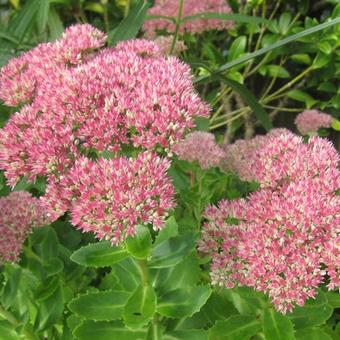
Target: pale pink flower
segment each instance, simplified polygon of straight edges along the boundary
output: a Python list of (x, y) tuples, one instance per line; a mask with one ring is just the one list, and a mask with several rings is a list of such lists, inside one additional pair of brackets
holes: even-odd
[[(170, 54), (173, 41), (173, 36), (158, 36), (154, 39), (154, 43), (156, 43), (160, 48), (163, 54)], [(177, 40), (175, 44), (173, 52), (171, 54), (175, 55), (179, 55), (179, 54), (184, 51), (188, 49), (187, 48), (184, 42), (185, 41)]]
[(46, 211), (42, 206), (37, 198), (33, 197), (26, 191), (11, 192), (7, 197), (0, 197), (0, 204), (1, 208), (0, 213), (0, 264), (8, 261), (13, 262), (18, 261), (22, 248), (23, 243), (31, 231), (33, 226), (41, 226), (49, 223), (51, 221), (47, 218)]
[[(231, 9), (225, 0), (209, 0), (203, 1), (189, 0), (185, 0), (183, 8), (183, 16), (191, 16), (203, 13), (219, 13), (227, 14), (231, 13)], [(183, 33), (187, 31), (191, 33), (201, 33), (208, 30), (224, 30), (233, 27), (233, 22), (219, 19), (206, 19), (196, 18), (193, 20), (189, 20), (181, 24), (180, 28), (180, 32)], [(148, 14), (151, 15), (161, 15), (176, 18), (179, 10), (179, 0), (156, 0), (154, 6), (149, 9)], [(175, 30), (175, 24), (171, 21), (163, 19), (155, 19), (151, 20), (148, 20), (144, 23), (143, 28), (148, 37), (153, 37), (157, 32), (164, 31), (168, 33), (173, 33)]]
[(189, 133), (184, 140), (174, 146), (172, 149), (173, 152), (178, 155), (178, 158), (184, 160), (191, 162), (197, 161), (202, 169), (206, 169), (218, 166), (221, 160), (224, 156), (224, 152), (216, 143), (214, 135), (210, 133), (201, 131), (194, 131), (196, 132)]
[(321, 128), (328, 128), (330, 127), (332, 123), (332, 119), (333, 119), (331, 115), (324, 113), (321, 112), (317, 110), (306, 110), (299, 114), (298, 114), (295, 120), (295, 123), (299, 132), (303, 135), (306, 135), (310, 133), (315, 133)]

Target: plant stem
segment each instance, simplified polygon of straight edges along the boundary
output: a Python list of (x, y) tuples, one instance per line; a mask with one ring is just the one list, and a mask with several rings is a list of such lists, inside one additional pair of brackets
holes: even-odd
[(179, 30), (181, 23), (182, 14), (183, 10), (184, 0), (179, 0), (179, 6), (178, 15), (176, 19), (176, 25), (173, 39), (170, 51), (170, 54), (174, 53), (173, 52), (178, 38)]
[(126, 18), (128, 16), (130, 8), (130, 0), (127, 0), (126, 3), (126, 5), (124, 11), (124, 18)]
[(138, 264), (141, 277), (143, 285), (146, 286), (150, 284), (150, 280), (149, 271), (147, 265), (147, 261), (145, 260), (138, 260), (137, 262)]

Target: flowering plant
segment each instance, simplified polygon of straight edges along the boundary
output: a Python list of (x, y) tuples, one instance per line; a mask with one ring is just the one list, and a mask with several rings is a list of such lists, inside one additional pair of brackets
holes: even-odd
[[(338, 30), (339, 6), (327, 6), (323, 15), (333, 10), (333, 18), (321, 24), (308, 24), (308, 17), (299, 4), (269, 4), (265, 1), (242, 2), (215, 0), (201, 2), (185, 0), (83, 2), (77, 7), (66, 0), (64, 6), (34, 0), (14, 3), (2, 20), (6, 29), (0, 38), (11, 47), (0, 68), (0, 339), (239, 339), (337, 339), (339, 327), (340, 247), (340, 173), (335, 131), (339, 129), (333, 92), (316, 100), (315, 83), (301, 91), (308, 74), (324, 84), (332, 81), (324, 75), (323, 65), (337, 65), (337, 48), (329, 50), (325, 59), (325, 42), (317, 52), (306, 38), (321, 34), (333, 41)], [(296, 54), (291, 63), (286, 63), (287, 46), (294, 41), (307, 53)], [(287, 83), (282, 83), (288, 72), (297, 72), (296, 64), (308, 59), (311, 65)], [(292, 19), (285, 11), (294, 8), (298, 14)], [(282, 120), (281, 113), (293, 114), (290, 119)], [(305, 107), (296, 107), (295, 101), (305, 102)], [(305, 27), (297, 20), (305, 15)], [(65, 31), (59, 15), (64, 15)], [(259, 89), (259, 78), (265, 86)]]

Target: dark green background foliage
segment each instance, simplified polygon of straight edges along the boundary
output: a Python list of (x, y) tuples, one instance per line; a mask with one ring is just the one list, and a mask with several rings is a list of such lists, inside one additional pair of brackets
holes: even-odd
[[(286, 316), (275, 312), (267, 297), (246, 287), (230, 289), (210, 286), (209, 258), (198, 254), (196, 248), (204, 207), (223, 198), (233, 199), (245, 196), (257, 188), (256, 183), (243, 183), (233, 174), (214, 169), (203, 171), (196, 165), (175, 159), (169, 172), (176, 189), (177, 208), (167, 221), (165, 228), (157, 234), (150, 228), (140, 226), (136, 237), (128, 240), (120, 247), (112, 247), (106, 242), (97, 242), (90, 234), (83, 234), (71, 226), (67, 215), (50, 226), (35, 230), (26, 241), (20, 263), (3, 265), (0, 272), (1, 287), (0, 302), (0, 339), (84, 339), (111, 340), (139, 339), (190, 340), (217, 339), (317, 340), (340, 339), (340, 296), (321, 287), (317, 297)], [(234, 12), (235, 28), (226, 32), (211, 31), (198, 35), (185, 34), (183, 38), (188, 48), (181, 56), (192, 67), (198, 91), (214, 107), (209, 121), (202, 119), (197, 122), (197, 129), (214, 131), (220, 140), (230, 140), (270, 129), (273, 125), (291, 127), (296, 113), (306, 108), (319, 108), (339, 118), (340, 109), (339, 79), (340, 75), (340, 6), (336, 1), (259, 1), (233, 1), (231, 3)], [(141, 35), (140, 31), (149, 4), (142, 1), (131, 1), (129, 12), (122, 1), (32, 0), (24, 1), (0, 1), (0, 64), (4, 65), (10, 58), (43, 42), (58, 38), (66, 27), (75, 22), (88, 22), (109, 33), (109, 43), (113, 45), (118, 41)], [(34, 185), (22, 180), (14, 190), (27, 190), (36, 196), (43, 195), (45, 184), (40, 178)], [(4, 124), (13, 111), (0, 104), (0, 127)], [(0, 195), (5, 196), (10, 192), (0, 172)], [(334, 123), (333, 130), (320, 132), (336, 141), (338, 126)]]

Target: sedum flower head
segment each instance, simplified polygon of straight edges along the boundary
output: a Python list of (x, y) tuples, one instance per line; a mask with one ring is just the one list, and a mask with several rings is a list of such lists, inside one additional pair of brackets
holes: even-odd
[(306, 110), (299, 114), (298, 114), (295, 120), (295, 123), (299, 132), (303, 135), (306, 135), (310, 133), (315, 133), (321, 128), (328, 128), (331, 126), (332, 122), (332, 116), (328, 114), (320, 112), (321, 111), (315, 110)]
[(216, 143), (214, 135), (210, 133), (201, 131), (197, 131), (188, 134), (184, 140), (175, 145), (172, 149), (174, 153), (178, 155), (179, 159), (185, 160), (191, 162), (197, 161), (202, 169), (207, 169), (213, 167), (218, 166), (221, 160), (224, 156), (224, 152)]
[(340, 186), (339, 155), (331, 143), (319, 137), (312, 137), (307, 144), (303, 143), (303, 139), (290, 133), (276, 134), (266, 137), (266, 143), (254, 151), (254, 157), (250, 161), (253, 178), (260, 182), (261, 189), (252, 194), (248, 198), (234, 201), (221, 201), (217, 207), (211, 206), (206, 209), (205, 216), (207, 220), (204, 226), (199, 247), (200, 251), (211, 253), (213, 259), (211, 273), (213, 283), (224, 285), (230, 288), (236, 285), (246, 285), (268, 294), (277, 310), (285, 313), (292, 310), (295, 305), (303, 305), (306, 299), (315, 296), (317, 286), (326, 281), (329, 289), (339, 288), (340, 278), (340, 250), (339, 246), (340, 228), (340, 196), (336, 194)]
[[(11, 116), (4, 128), (0, 130), (0, 168), (4, 170), (9, 184), (13, 186), (24, 176), (32, 182), (39, 176), (47, 178), (46, 196), (41, 199), (50, 210), (50, 219), (56, 219), (67, 211), (71, 211), (73, 223), (85, 230), (92, 230), (101, 238), (107, 238), (115, 242), (133, 233), (133, 223), (153, 223), (155, 228), (159, 228), (166, 215), (166, 209), (172, 207), (173, 188), (166, 174), (167, 162), (157, 158), (153, 152), (160, 151), (169, 152), (173, 144), (181, 140), (188, 129), (194, 128), (194, 117), (209, 115), (209, 107), (198, 96), (194, 90), (189, 66), (175, 57), (165, 56), (159, 47), (153, 42), (145, 40), (122, 41), (113, 48), (101, 48), (106, 40), (106, 35), (89, 25), (77, 25), (68, 28), (60, 40), (39, 46), (16, 59), (0, 70), (0, 95), (7, 105), (21, 105), (21, 109)], [(98, 226), (93, 218), (95, 214), (84, 202), (93, 198), (92, 204), (103, 205), (102, 195), (84, 196), (81, 190), (70, 190), (82, 185), (75, 177), (82, 174), (82, 164), (95, 172), (89, 174), (92, 180), (103, 180), (108, 191), (109, 185), (116, 190), (125, 190), (117, 177), (125, 171), (132, 176), (124, 178), (132, 181), (129, 188), (132, 202), (123, 199), (116, 201), (111, 217)], [(135, 164), (142, 161), (136, 155), (144, 152), (153, 156), (144, 157), (146, 162), (156, 162), (157, 168), (163, 179), (153, 171), (152, 164), (145, 165), (145, 173), (132, 175)], [(125, 204), (140, 204), (135, 220), (128, 221), (118, 213), (119, 208), (124, 209)], [(151, 186), (155, 183), (156, 187), (134, 198), (133, 194), (142, 192), (145, 184)], [(120, 158), (125, 151), (134, 156), (130, 159)], [(111, 165), (113, 180), (105, 177)], [(73, 201), (80, 202), (79, 211), (74, 208)], [(102, 178), (97, 178), (95, 171), (102, 172)], [(105, 155), (113, 160), (107, 161), (101, 158)], [(146, 203), (141, 203), (145, 194)], [(148, 220), (145, 214), (151, 214)]]
[(40, 226), (49, 223), (45, 210), (37, 198), (32, 197), (27, 191), (17, 191), (9, 194), (9, 196), (0, 198), (0, 204), (1, 208), (0, 215), (0, 264), (8, 261), (12, 262), (16, 262), (19, 258), (23, 244), (26, 238), (31, 231), (33, 226)]
[(66, 202), (57, 208), (65, 211), (70, 210), (72, 224), (83, 231), (95, 233), (97, 238), (109, 240), (114, 244), (118, 243), (127, 237), (135, 234), (135, 229), (138, 224), (152, 224), (155, 231), (163, 226), (168, 210), (174, 208), (174, 190), (170, 178), (166, 175), (170, 164), (169, 160), (163, 159), (152, 153), (141, 153), (134, 159), (119, 157), (110, 160), (102, 158), (96, 162), (84, 157), (78, 159), (66, 178), (56, 185), (50, 186), (43, 201), (50, 208), (55, 208), (55, 202)]
[[(225, 0), (208, 0), (204, 1), (184, 0), (182, 16), (191, 16), (203, 13), (222, 13), (227, 14), (231, 13), (231, 9)], [(204, 19), (196, 18), (193, 20), (189, 20), (183, 23), (180, 27), (180, 32), (183, 33), (186, 31), (192, 33), (201, 33), (205, 31), (216, 29), (217, 30), (224, 30), (233, 27), (233, 23), (230, 21), (215, 19)], [(175, 18), (178, 16), (179, 6), (179, 0), (156, 0), (153, 7), (149, 8), (148, 15), (161, 15)], [(145, 22), (143, 28), (149, 38), (155, 36), (158, 31), (165, 31), (171, 33), (175, 32), (175, 24), (169, 20), (161, 19), (154, 20), (149, 20)]]

